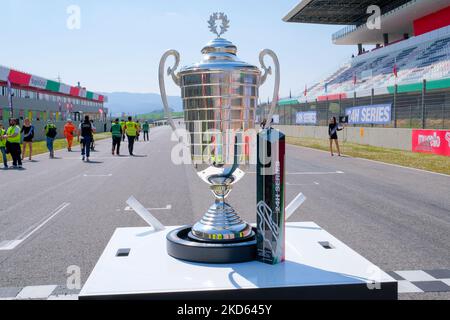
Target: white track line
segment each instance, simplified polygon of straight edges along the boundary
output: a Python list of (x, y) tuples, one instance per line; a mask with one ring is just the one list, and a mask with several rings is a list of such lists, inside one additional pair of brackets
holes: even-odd
[(344, 174), (344, 172), (342, 171), (334, 171), (332, 172), (288, 172), (285, 174), (290, 175), (322, 175), (339, 174)]
[(304, 193), (299, 193), (289, 205), (285, 208), (286, 218), (284, 219), (288, 220), (302, 204), (306, 201), (306, 197), (302, 194)]
[[(367, 159), (366, 158), (354, 157), (344, 154), (341, 155), (354, 159), (357, 159), (371, 162), (384, 165), (400, 168), (407, 169), (424, 173), (426, 173), (443, 176), (448, 177), (450, 177), (450, 175), (425, 170), (421, 169), (403, 166), (401, 165), (388, 163), (375, 160)], [(306, 147), (290, 144), (288, 145), (290, 146), (312, 150), (318, 152), (324, 153), (328, 153), (329, 155), (329, 152), (323, 150)]]
[(46, 300), (52, 300), (69, 301), (74, 301), (79, 300), (78, 295), (60, 295), (56, 296), (51, 296)]
[(426, 173), (443, 176), (446, 177), (450, 177), (450, 175), (425, 170), (416, 168), (408, 167), (403, 166), (395, 164), (386, 163), (374, 160), (362, 158), (356, 158), (354, 159), (358, 159), (375, 163), (391, 166), (399, 168), (407, 169), (416, 171), (424, 173)]
[(69, 203), (63, 203), (52, 212), (51, 215), (42, 222), (37, 226), (31, 230), (30, 231), (31, 227), (23, 234), (18, 237), (18, 239), (14, 240), (10, 240), (4, 241), (0, 243), (0, 251), (7, 251), (15, 249), (16, 247), (25, 241), (36, 232), (40, 229), (47, 223), (61, 212), (67, 207), (71, 204)]
[(165, 226), (158, 220), (140, 203), (132, 196), (127, 200), (127, 203), (136, 213), (137, 214), (153, 228), (155, 232), (161, 231), (165, 229)]
[[(123, 155), (125, 156), (109, 157), (90, 157), (90, 160), (93, 161), (100, 160), (113, 159), (117, 160), (122, 159), (127, 159), (132, 158), (131, 156), (127, 156)], [(75, 157), (77, 158), (71, 157), (63, 157), (59, 159), (61, 160), (67, 160), (80, 161), (81, 163), (81, 156), (79, 157)]]
[(16, 297), (17, 300), (41, 299), (47, 299), (53, 292), (57, 287), (56, 285), (48, 285), (46, 286), (30, 286), (23, 288), (19, 294)]
[[(172, 208), (172, 204), (171, 206), (170, 204), (165, 207), (161, 208), (145, 208), (150, 211), (154, 211), (171, 210)], [(128, 206), (123, 210), (126, 211), (135, 211), (129, 206)]]
[(319, 185), (319, 182), (307, 183), (299, 184), (291, 183), (287, 182), (286, 185), (293, 186), (306, 186), (315, 185)]
[[(286, 175), (322, 175), (339, 174), (344, 174), (344, 172), (342, 171), (334, 171), (330, 172), (286, 172)], [(256, 172), (247, 172), (247, 174), (256, 174)]]
[(87, 177), (111, 177), (114, 175), (110, 174), (106, 174), (100, 175), (102, 174), (93, 175), (85, 174), (82, 176)]

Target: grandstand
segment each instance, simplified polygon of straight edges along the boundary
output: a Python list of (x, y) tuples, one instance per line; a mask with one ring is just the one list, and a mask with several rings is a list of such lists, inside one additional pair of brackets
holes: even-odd
[[(89, 115), (92, 120), (105, 121), (108, 114), (108, 109), (104, 105), (108, 100), (107, 96), (87, 90), (79, 85), (72, 86), (56, 81), (44, 78), (28, 73), (5, 67), (0, 65), (0, 121), (6, 122), (10, 117), (10, 92), (15, 117), (21, 120), (27, 118), (33, 121), (44, 121), (48, 119), (56, 121), (62, 121), (68, 118), (78, 121), (82, 119), (82, 115)], [(8, 88), (8, 80), (10, 84), (11, 92)]]
[[(356, 56), (337, 68), (335, 72), (311, 85), (295, 99), (281, 99), (279, 112), (281, 124), (295, 124), (295, 111), (319, 110), (318, 124), (324, 124), (330, 115), (344, 115), (346, 108), (365, 104), (392, 103), (392, 126), (450, 128), (450, 0), (403, 0), (393, 1), (355, 0), (349, 1), (303, 0), (283, 19), (287, 22), (346, 25), (332, 36), (332, 41), (337, 45), (354, 45), (358, 48)], [(381, 10), (380, 29), (371, 29), (367, 22), (372, 13), (366, 10), (371, 5), (378, 5)], [(373, 50), (366, 50), (363, 46), (373, 46)], [(285, 106), (291, 106), (289, 111)]]
[[(388, 93), (386, 90), (391, 86), (421, 82), (423, 80), (436, 80), (450, 78), (450, 27), (423, 35), (356, 57), (342, 67), (335, 73), (308, 90), (312, 98), (321, 96), (326, 92), (332, 94), (340, 93), (346, 96), (354, 91), (364, 92), (373, 88), (377, 89), (377, 93)], [(397, 77), (394, 72), (395, 65), (397, 70)]]

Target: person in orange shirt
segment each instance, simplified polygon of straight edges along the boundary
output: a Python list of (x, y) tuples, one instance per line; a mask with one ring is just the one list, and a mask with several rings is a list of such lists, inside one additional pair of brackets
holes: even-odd
[(66, 138), (68, 145), (68, 151), (70, 152), (72, 151), (72, 147), (74, 136), (76, 132), (76, 127), (73, 125), (72, 120), (69, 119), (64, 127), (64, 135)]

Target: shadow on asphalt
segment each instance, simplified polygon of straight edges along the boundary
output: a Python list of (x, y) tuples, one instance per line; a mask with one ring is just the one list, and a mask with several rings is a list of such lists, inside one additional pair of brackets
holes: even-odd
[(24, 164), (29, 163), (38, 163), (42, 161), (35, 160), (31, 160), (25, 159), (26, 160), (22, 160), (22, 161)]
[(149, 156), (147, 155), (135, 155), (131, 157), (140, 158), (145, 158)]
[(91, 160), (87, 162), (87, 161), (84, 163), (89, 164), (103, 164), (103, 162), (99, 161)]

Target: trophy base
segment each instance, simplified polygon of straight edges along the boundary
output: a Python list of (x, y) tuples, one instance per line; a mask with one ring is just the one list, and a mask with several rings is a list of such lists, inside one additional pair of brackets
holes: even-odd
[(166, 238), (167, 240), (167, 251), (169, 255), (177, 259), (193, 262), (217, 264), (238, 263), (247, 262), (256, 260), (257, 247), (256, 244), (256, 230), (253, 228), (253, 236), (247, 239), (238, 241), (230, 241), (218, 243), (214, 243), (197, 240), (190, 236), (192, 226), (177, 229), (169, 233)]
[(286, 223), (286, 262), (274, 266), (255, 261), (238, 264), (215, 265), (198, 263), (184, 263), (168, 255), (166, 249), (167, 235), (180, 226), (167, 226), (165, 230), (157, 232), (151, 227), (119, 228), (114, 233), (85, 283), (79, 295), (79, 300), (167, 300), (178, 301), (205, 300), (228, 303), (227, 301), (251, 300), (269, 304), (276, 300), (366, 300), (370, 299), (385, 300), (396, 300), (398, 296), (398, 286), (396, 280), (315, 223), (311, 222)]
[(206, 243), (211, 243), (215, 244), (220, 243), (220, 244), (233, 243), (245, 242), (255, 238), (256, 233), (254, 229), (253, 228), (248, 236), (243, 238), (238, 239), (234, 239), (226, 240), (228, 239), (216, 240), (212, 240), (201, 238), (197, 236), (193, 233), (192, 229), (191, 227), (191, 230), (188, 234), (188, 238), (193, 241), (197, 242)]

